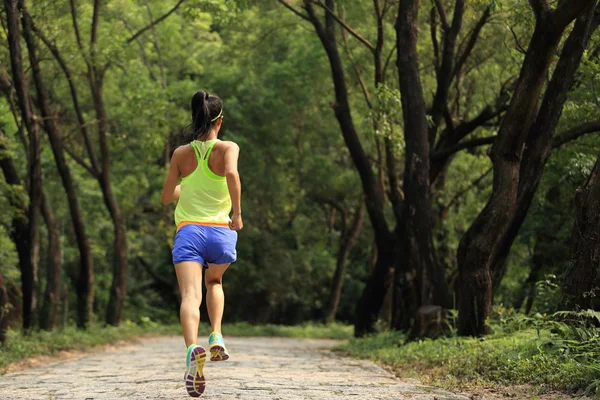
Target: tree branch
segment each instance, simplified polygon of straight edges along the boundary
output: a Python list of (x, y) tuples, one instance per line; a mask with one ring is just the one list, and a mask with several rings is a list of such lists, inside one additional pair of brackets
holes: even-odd
[(395, 53), (397, 49), (395, 45), (391, 50), (387, 57), (384, 65), (383, 70), (384, 76), (387, 69), (388, 67), (391, 59), (392, 57)]
[(475, 187), (494, 169), (490, 167), (479, 177), (474, 181), (467, 187), (459, 192), (449, 201), (447, 205), (443, 206), (440, 211), (440, 215), (445, 214), (462, 196)]
[(436, 8), (437, 8), (441, 23), (444, 30), (448, 30), (450, 28), (445, 9), (441, 0), (435, 0)]
[(346, 53), (357, 76), (357, 78), (369, 109), (373, 108), (370, 98), (369, 92), (363, 79), (357, 64), (356, 64), (348, 45), (347, 36), (346, 32), (342, 30), (342, 35), (344, 47)]
[(305, 20), (310, 21), (309, 17), (306, 15), (302, 13), (292, 6), (288, 4), (285, 0), (277, 0), (278, 2), (288, 9), (301, 18)]
[[(80, 105), (76, 88), (73, 76), (64, 59), (55, 44), (50, 41), (37, 27), (31, 20), (32, 31), (38, 36), (50, 51), (60, 66), (68, 82), (73, 103), (75, 112), (77, 116), (78, 121), (82, 136), (83, 137), (91, 164), (92, 174), (94, 176), (98, 176), (100, 172), (99, 165), (94, 148), (88, 134), (85, 120), (83, 116), (83, 112)], [(24, 14), (30, 19), (30, 15)]]
[(430, 159), (433, 161), (442, 160), (457, 152), (461, 150), (478, 147), (484, 145), (493, 144), (496, 138), (496, 134), (494, 136), (479, 138), (459, 143), (456, 145), (435, 152), (430, 155)]
[(592, 133), (600, 132), (600, 120), (596, 120), (579, 125), (572, 128), (564, 132), (553, 138), (552, 144), (552, 148), (554, 149), (558, 148), (567, 143), (575, 140), (582, 136)]
[(180, 6), (185, 0), (179, 0), (175, 6), (169, 11), (168, 12), (157, 19), (153, 21), (148, 25), (140, 30), (124, 42), (127, 44), (129, 44), (140, 36), (148, 30), (153, 28), (156, 25), (168, 17), (177, 10)]
[(154, 272), (152, 267), (150, 265), (143, 257), (137, 255), (137, 259), (142, 266), (143, 266), (145, 270), (150, 276), (153, 279), (158, 283), (163, 286), (169, 288), (173, 288), (173, 287), (172, 283), (163, 278), (155, 272)]
[(526, 50), (521, 44), (512, 26), (508, 28), (512, 34), (514, 39), (517, 46), (518, 51), (522, 54), (526, 54), (527, 52)]
[(490, 7), (487, 7), (481, 18), (479, 20), (475, 27), (470, 34), (465, 50), (460, 55), (457, 61), (454, 69), (453, 76), (456, 76), (462, 68), (474, 48), (479, 37), (480, 32), (488, 21), (491, 15), (491, 11)]
[(83, 46), (79, 29), (77, 20), (76, 5), (75, 0), (70, 0), (70, 7), (72, 19), (72, 22), (75, 33), (76, 39), (77, 44), (82, 54), (85, 55), (85, 52)]
[(90, 40), (92, 48), (92, 52), (97, 43), (98, 31), (99, 16), (101, 3), (101, 0), (95, 0), (94, 2), (93, 15), (91, 29), (91, 40)]
[(537, 19), (539, 20), (544, 12), (547, 12), (551, 10), (551, 6), (549, 4), (547, 0), (529, 0), (529, 2), (532, 8)]
[(591, 6), (597, 0), (560, 0), (556, 8), (552, 13), (552, 17), (554, 21), (556, 27), (561, 30), (568, 25), (582, 13), (586, 7)]
[(78, 156), (66, 146), (64, 146), (64, 148), (67, 154), (79, 165), (88, 171), (93, 177), (98, 178), (99, 174), (89, 165), (81, 158)]
[(458, 141), (465, 137), (476, 129), (484, 124), (488, 121), (504, 112), (508, 107), (507, 103), (494, 110), (490, 107), (486, 107), (478, 116), (471, 120), (463, 123), (457, 126), (454, 130), (456, 134)]
[(338, 16), (328, 7), (320, 1), (316, 1), (315, 4), (322, 8), (339, 24), (347, 31), (353, 36), (366, 46), (371, 52), (375, 52), (375, 46), (349, 26), (349, 25)]
[(430, 13), (429, 26), (430, 24), (430, 32), (433, 48), (433, 56), (434, 54), (433, 60), (435, 69), (437, 74), (439, 71), (439, 43), (437, 37), (437, 18), (436, 7), (432, 6)]
[[(144, 47), (144, 45), (139, 38), (135, 40), (140, 50), (141, 56), (144, 63), (148, 70), (150, 78), (154, 81), (158, 83), (158, 80), (153, 70)], [(121, 17), (121, 21), (125, 24), (125, 26), (130, 33), (133, 33), (133, 29), (129, 22), (125, 17)]]

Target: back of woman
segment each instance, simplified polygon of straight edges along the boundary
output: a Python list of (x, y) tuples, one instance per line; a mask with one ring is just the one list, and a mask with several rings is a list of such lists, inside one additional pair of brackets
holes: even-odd
[(173, 261), (181, 294), (180, 319), (187, 348), (185, 378), (187, 393), (193, 397), (199, 397), (204, 391), (206, 384), (203, 369), (207, 353), (203, 347), (196, 344), (200, 316), (199, 309), (202, 298), (202, 271), (206, 269), (205, 280), (207, 291), (207, 307), (213, 331), (209, 338), (209, 350), (212, 361), (226, 361), (229, 357), (221, 331), (221, 323), (224, 307), (224, 295), (222, 287), (222, 278), (229, 265), (237, 259), (237, 231), (243, 228), (241, 213), (241, 186), (237, 167), (239, 148), (234, 142), (219, 141), (218, 136), (223, 120), (223, 103), (220, 98), (199, 90), (193, 97), (191, 104), (193, 121), (186, 133), (185, 144), (175, 150), (162, 193), (162, 201), (165, 205), (177, 200), (175, 219), (177, 227), (173, 249)]

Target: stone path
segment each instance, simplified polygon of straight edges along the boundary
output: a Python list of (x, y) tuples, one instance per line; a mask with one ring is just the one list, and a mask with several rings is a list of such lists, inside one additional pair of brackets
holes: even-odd
[[(232, 356), (229, 361), (216, 363), (208, 361), (204, 369), (207, 380), (207, 388), (201, 399), (289, 400), (322, 399), (443, 400), (467, 400), (469, 398), (401, 381), (373, 363), (340, 357), (329, 350), (336, 341), (283, 338), (227, 338), (228, 348)], [(124, 346), (104, 352), (92, 352), (75, 359), (65, 360), (0, 376), (0, 400), (34, 400), (163, 399), (188, 399), (183, 380), (185, 347), (180, 337), (164, 337)]]

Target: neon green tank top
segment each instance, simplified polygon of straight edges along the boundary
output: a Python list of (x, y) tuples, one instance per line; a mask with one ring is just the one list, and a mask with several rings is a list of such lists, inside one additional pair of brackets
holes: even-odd
[(175, 221), (178, 227), (190, 223), (214, 225), (227, 225), (230, 220), (229, 216), (232, 206), (227, 184), (225, 177), (218, 176), (209, 169), (208, 162), (211, 152), (218, 139), (204, 141), (195, 141), (191, 142), (198, 161), (198, 166), (192, 173), (181, 179), (180, 195), (175, 212)]

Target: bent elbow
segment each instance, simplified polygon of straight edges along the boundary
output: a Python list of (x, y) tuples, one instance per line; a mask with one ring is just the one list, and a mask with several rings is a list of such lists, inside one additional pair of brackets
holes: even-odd
[(172, 202), (163, 195), (161, 198), (161, 200), (162, 204), (166, 206), (167, 205), (171, 203)]

